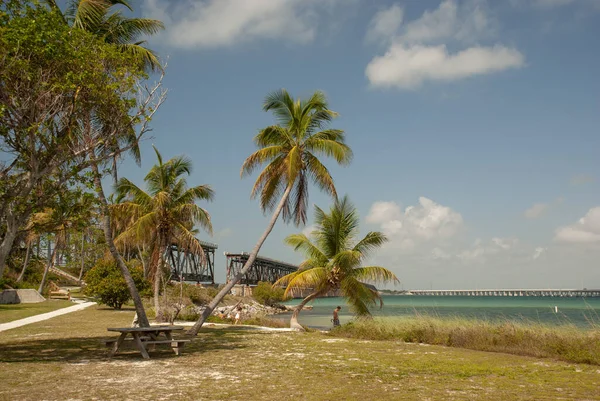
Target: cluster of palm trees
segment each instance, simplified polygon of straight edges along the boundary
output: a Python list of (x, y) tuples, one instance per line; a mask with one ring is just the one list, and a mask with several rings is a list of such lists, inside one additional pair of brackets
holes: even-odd
[[(372, 232), (360, 241), (356, 240), (359, 220), (356, 211), (347, 198), (339, 200), (333, 179), (321, 158), (331, 158), (340, 165), (349, 165), (353, 155), (342, 130), (329, 128), (329, 124), (339, 115), (330, 109), (325, 94), (318, 91), (306, 99), (295, 99), (284, 89), (268, 94), (263, 105), (264, 111), (273, 113), (277, 123), (261, 130), (253, 139), (258, 149), (245, 160), (241, 169), (241, 177), (251, 175), (261, 167), (250, 197), (259, 199), (261, 210), (273, 213), (266, 230), (255, 245), (244, 267), (211, 301), (189, 333), (194, 336), (214, 309), (237, 282), (249, 271), (263, 244), (279, 218), (297, 225), (306, 224), (307, 218), (309, 184), (314, 184), (334, 199), (334, 205), (328, 213), (316, 207), (316, 229), (310, 238), (300, 234), (289, 236), (285, 242), (306, 254), (307, 258), (298, 271), (281, 279), (278, 283), (287, 285), (288, 294), (302, 288), (312, 288), (313, 292), (301, 303), (292, 319), (292, 325), (298, 328), (297, 317), (304, 304), (332, 289), (340, 289), (357, 314), (369, 314), (369, 307), (377, 301), (378, 294), (363, 283), (367, 281), (397, 281), (395, 275), (385, 268), (374, 266), (362, 267), (363, 263), (371, 251), (382, 245), (386, 239), (382, 233)], [(197, 226), (211, 234), (212, 226), (209, 213), (195, 204), (198, 200), (212, 200), (214, 193), (207, 185), (188, 187), (184, 175), (190, 175), (191, 161), (179, 156), (164, 163), (160, 154), (156, 149), (158, 161), (145, 178), (146, 192), (125, 178), (116, 181), (116, 152), (112, 170), (115, 181), (118, 202), (110, 207), (115, 244), (119, 247), (140, 247), (151, 250), (149, 273), (154, 282), (155, 307), (159, 316), (158, 295), (165, 265), (164, 256), (167, 247), (175, 244), (202, 254), (201, 246), (195, 235)], [(164, 26), (159, 20), (127, 18), (112, 8), (119, 5), (132, 9), (127, 0), (72, 0), (62, 14), (65, 22), (74, 29), (83, 29), (135, 56), (149, 70), (161, 69), (159, 60), (153, 51), (145, 47), (138, 37), (157, 33)], [(56, 0), (45, 0), (50, 7), (60, 11)], [(139, 301), (135, 308), (145, 317)], [(112, 238), (106, 238), (112, 254)], [(139, 150), (134, 146), (134, 157), (139, 158)], [(148, 324), (143, 318), (141, 324)]]

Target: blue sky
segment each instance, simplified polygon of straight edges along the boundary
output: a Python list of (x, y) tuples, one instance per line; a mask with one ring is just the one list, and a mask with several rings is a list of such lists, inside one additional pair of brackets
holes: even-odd
[[(345, 130), (356, 157), (350, 167), (340, 168), (328, 163), (340, 193), (349, 195), (360, 211), (363, 232), (380, 229), (390, 236), (389, 244), (371, 261), (394, 270), (406, 288), (600, 287), (600, 194), (597, 153), (600, 146), (600, 55), (596, 38), (600, 37), (600, 4), (599, 0), (407, 1), (309, 0), (140, 0), (132, 4), (143, 16), (163, 19), (168, 29), (148, 42), (169, 63), (165, 82), (169, 96), (153, 120), (153, 139), (144, 143), (142, 169), (125, 160), (119, 173), (139, 183), (154, 160), (151, 144), (155, 144), (166, 158), (183, 153), (193, 159), (194, 169), (189, 184), (210, 184), (216, 192), (215, 202), (203, 205), (212, 214), (215, 236), (201, 238), (218, 243), (217, 280), (224, 280), (225, 252), (250, 251), (267, 223), (256, 202), (248, 197), (254, 179), (238, 177), (243, 160), (255, 150), (252, 139), (260, 128), (274, 123), (271, 115), (260, 111), (265, 94), (282, 87), (303, 98), (318, 89), (327, 93), (331, 108), (341, 114), (332, 126)], [(282, 243), (286, 235), (304, 229), (279, 223), (264, 246), (261, 255), (296, 263), (302, 258)], [(331, 201), (312, 186), (310, 202), (326, 208)]]

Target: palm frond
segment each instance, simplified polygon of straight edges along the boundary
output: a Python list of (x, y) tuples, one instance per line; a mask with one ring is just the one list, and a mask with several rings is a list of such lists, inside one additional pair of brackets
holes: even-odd
[(388, 241), (387, 237), (383, 233), (379, 232), (370, 232), (354, 246), (353, 249), (354, 250), (361, 253), (365, 257), (370, 254), (374, 250), (380, 248), (384, 243)]
[(360, 316), (371, 316), (369, 306), (373, 306), (379, 299), (381, 306), (382, 304), (381, 298), (377, 292), (372, 290), (364, 284), (352, 277), (346, 277), (341, 283), (340, 288), (346, 299), (354, 313)]
[(300, 270), (287, 275), (276, 281), (274, 285), (286, 285), (285, 296), (296, 296), (301, 290), (312, 289), (322, 291), (325, 282), (326, 272), (325, 268), (321, 267), (316, 267), (304, 270)]
[(287, 127), (293, 119), (294, 101), (290, 94), (284, 89), (274, 91), (266, 96), (263, 106), (263, 111), (272, 111), (280, 125)]
[(304, 155), (306, 162), (307, 171), (311, 178), (314, 183), (324, 192), (335, 198), (333, 199), (337, 198), (337, 194), (334, 183), (333, 179), (330, 174), (327, 168), (313, 155), (310, 152), (306, 151)]
[(293, 234), (286, 237), (284, 241), (287, 245), (293, 246), (295, 251), (302, 251), (306, 257), (310, 260), (319, 260), (321, 264), (326, 264), (328, 259), (326, 255), (314, 244), (310, 240), (306, 235), (301, 233), (299, 234)]
[(363, 282), (367, 282), (375, 284), (380, 283), (385, 283), (392, 282), (396, 284), (400, 282), (394, 273), (387, 269), (383, 267), (377, 266), (364, 266), (366, 267), (355, 268), (352, 272), (352, 276), (356, 279)]
[(258, 150), (248, 157), (244, 162), (241, 169), (240, 174), (241, 177), (251, 175), (254, 170), (261, 165), (265, 163), (273, 161), (279, 157), (283, 154), (284, 148), (280, 145), (273, 145)]

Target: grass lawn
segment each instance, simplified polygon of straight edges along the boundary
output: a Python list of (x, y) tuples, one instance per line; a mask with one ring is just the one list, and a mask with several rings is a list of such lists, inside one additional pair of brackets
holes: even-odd
[(16, 304), (0, 305), (0, 323), (5, 323), (24, 318), (60, 309), (66, 307), (75, 305), (72, 302), (63, 300), (47, 300), (41, 303), (23, 304)]
[(150, 353), (152, 360), (144, 361), (136, 350), (120, 354), (108, 361), (102, 340), (112, 336), (105, 328), (130, 325), (133, 311), (114, 311), (95, 306), (82, 311), (0, 333), (0, 399), (190, 399), (213, 400), (453, 400), (473, 399), (494, 400), (600, 400), (600, 367), (591, 365), (572, 364), (550, 360), (437, 346), (428, 346), (392, 341), (373, 341), (337, 338), (321, 333), (262, 332), (235, 328), (204, 328), (197, 339), (187, 345), (182, 356), (176, 357), (168, 348)]

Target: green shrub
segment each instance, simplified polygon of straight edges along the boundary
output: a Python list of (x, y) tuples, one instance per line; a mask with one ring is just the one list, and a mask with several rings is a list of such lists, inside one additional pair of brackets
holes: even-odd
[[(86, 294), (98, 297), (101, 304), (105, 304), (116, 309), (120, 309), (124, 303), (130, 299), (130, 294), (128, 288), (120, 270), (114, 260), (100, 260), (85, 276), (84, 280), (86, 284)], [(138, 291), (142, 293), (150, 289), (150, 285), (148, 281), (143, 278), (143, 272), (137, 263), (131, 262), (127, 262), (128, 267)]]
[(279, 287), (273, 287), (270, 283), (266, 282), (259, 282), (257, 286), (253, 288), (252, 294), (254, 299), (258, 302), (264, 305), (271, 306), (275, 304), (284, 300), (284, 292), (283, 288)]
[[(202, 286), (184, 283), (177, 283), (167, 285), (167, 296), (170, 301), (179, 303), (182, 295), (183, 295), (183, 303), (191, 302), (196, 305), (207, 305), (214, 297), (213, 293), (215, 289), (211, 287), (202, 287)], [(183, 285), (183, 291), (181, 290)]]

